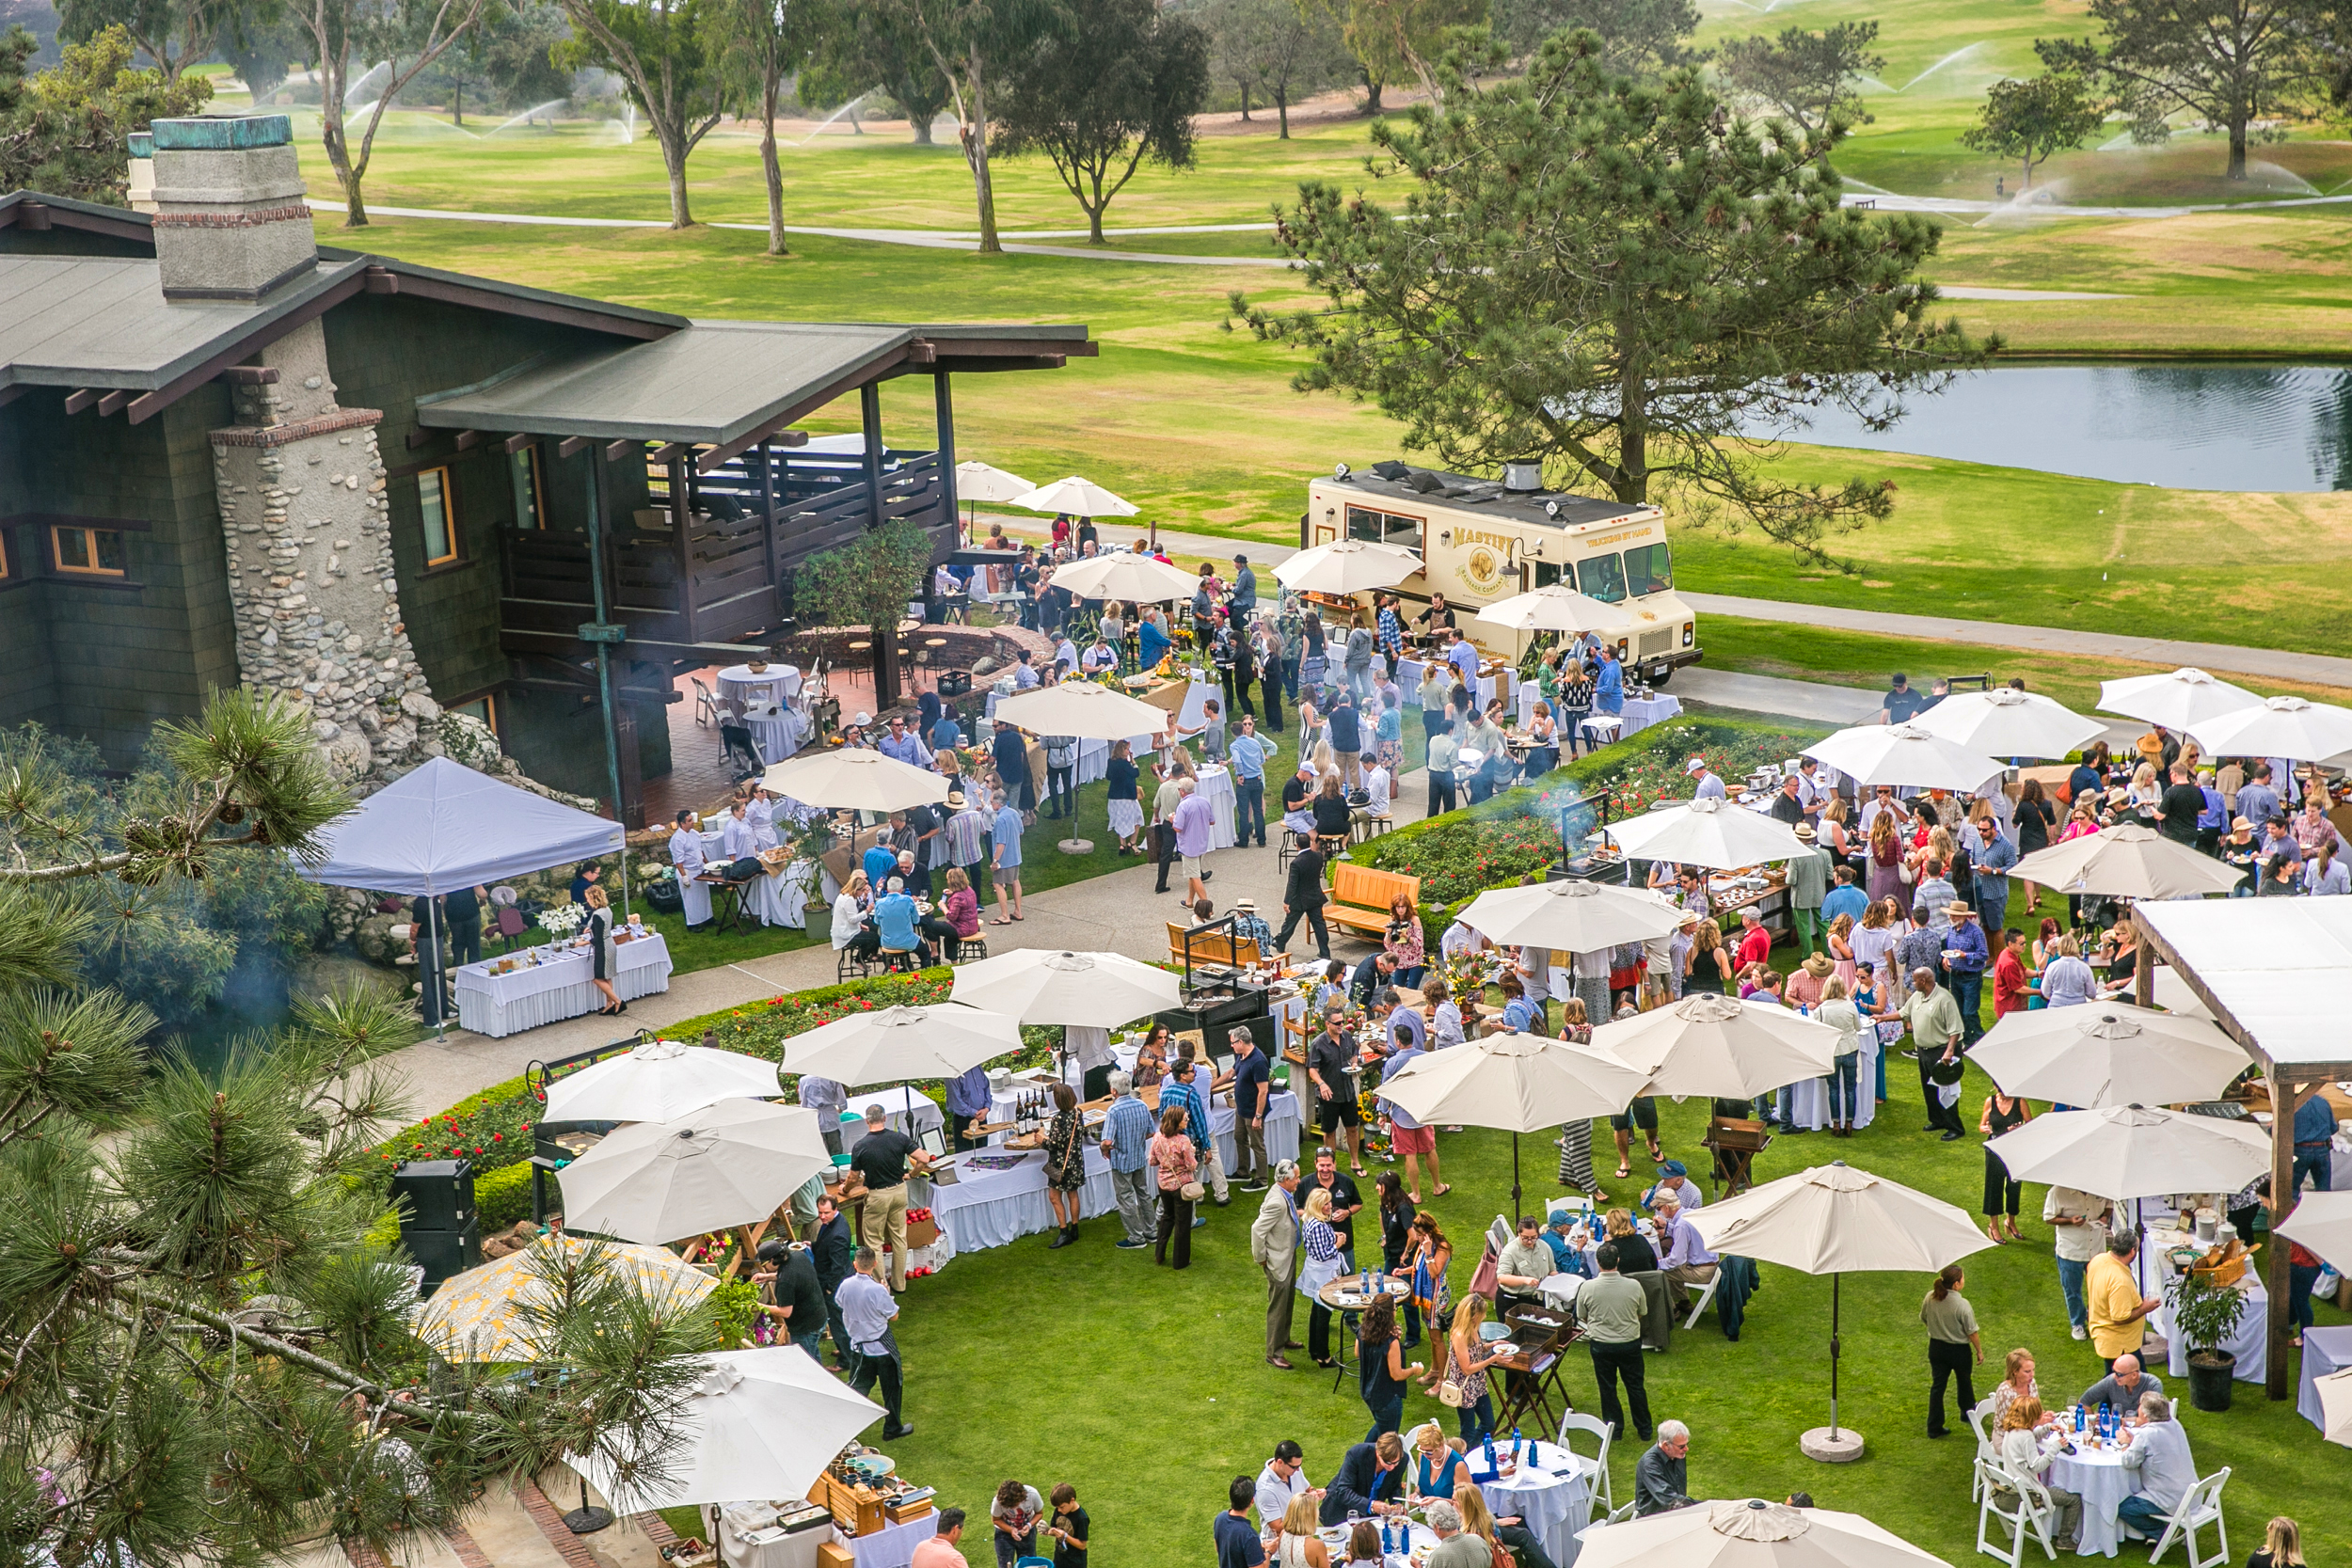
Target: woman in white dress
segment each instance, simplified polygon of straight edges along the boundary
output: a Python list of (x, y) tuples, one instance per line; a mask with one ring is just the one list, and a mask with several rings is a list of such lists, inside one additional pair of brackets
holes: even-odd
[(675, 819), (675, 832), (669, 843), (669, 851), (678, 879), (687, 929), (692, 931), (709, 924), (713, 917), (710, 887), (700, 880), (706, 865), (703, 840), (691, 810), (681, 810)]

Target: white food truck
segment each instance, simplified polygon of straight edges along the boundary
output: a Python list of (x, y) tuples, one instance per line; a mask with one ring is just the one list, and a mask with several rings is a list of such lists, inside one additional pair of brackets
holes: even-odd
[[(1663, 687), (1676, 668), (1701, 660), (1693, 610), (1676, 594), (1664, 520), (1660, 509), (1543, 489), (1536, 465), (1510, 465), (1502, 481), (1482, 480), (1391, 461), (1359, 473), (1341, 464), (1331, 476), (1310, 482), (1308, 511), (1301, 516), (1301, 548), (1347, 537), (1402, 546), (1422, 557), (1422, 569), (1399, 586), (1410, 622), (1438, 592), (1457, 610), (1458, 628), (1486, 654), (1518, 660), (1534, 636), (1474, 619), (1478, 609), (1554, 582), (1626, 610), (1633, 626), (1613, 637), (1629, 677)], [(1371, 625), (1371, 594), (1356, 596)]]

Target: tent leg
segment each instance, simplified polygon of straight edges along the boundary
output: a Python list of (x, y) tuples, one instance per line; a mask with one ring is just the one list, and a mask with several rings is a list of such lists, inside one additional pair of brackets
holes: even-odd
[(431, 997), (437, 1039), (445, 1037), (447, 991), (443, 984), (443, 958), (437, 921), (437, 897), (428, 893), (426, 896), (428, 911), (428, 928), (431, 944), (431, 973), (426, 978), (432, 990)]
[(1833, 1275), (1833, 1322), (1830, 1344), (1831, 1376), (1830, 1408), (1831, 1416), (1830, 1430), (1834, 1440), (1838, 1433), (1838, 1364), (1840, 1353), (1839, 1327), (1842, 1275)]

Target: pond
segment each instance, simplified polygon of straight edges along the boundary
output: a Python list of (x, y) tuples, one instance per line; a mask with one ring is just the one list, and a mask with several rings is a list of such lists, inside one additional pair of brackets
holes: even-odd
[(2242, 364), (2019, 366), (1967, 373), (1938, 394), (1910, 399), (1906, 417), (1888, 431), (1872, 432), (1841, 410), (1823, 410), (1791, 438), (1825, 445), (1902, 452), (2171, 488), (2232, 491), (2309, 492), (2352, 489), (2352, 366)]

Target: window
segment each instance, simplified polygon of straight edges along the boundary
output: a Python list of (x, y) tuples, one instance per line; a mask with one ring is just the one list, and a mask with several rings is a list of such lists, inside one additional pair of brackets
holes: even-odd
[(1565, 581), (1568, 587), (1573, 591), (1574, 583), (1570, 568), (1544, 561), (1534, 561), (1529, 563), (1532, 567), (1532, 587), (1539, 589)]
[(449, 711), (473, 716), (488, 726), (494, 735), (499, 733), (497, 705), (495, 694), (486, 694), (472, 701), (453, 705)]
[(1623, 554), (1629, 591), (1634, 596), (1668, 592), (1674, 588), (1668, 545), (1661, 543), (1632, 547)]
[(1577, 587), (1583, 594), (1605, 603), (1617, 603), (1626, 596), (1626, 588), (1623, 565), (1618, 555), (1611, 552), (1577, 562)]
[(56, 526), (51, 530), (56, 568), (62, 574), (94, 577), (123, 577), (126, 570), (123, 536), (119, 531), (73, 526)]
[(1420, 518), (1390, 514), (1350, 505), (1346, 510), (1346, 537), (1401, 547), (1420, 554), (1422, 548), (1423, 521)]
[(458, 559), (457, 534), (449, 469), (443, 467), (424, 470), (418, 475), (420, 513), (425, 563), (429, 567), (453, 562)]
[(520, 530), (542, 531), (547, 527), (544, 481), (540, 461), (540, 450), (536, 444), (520, 449), (513, 457), (516, 527)]

